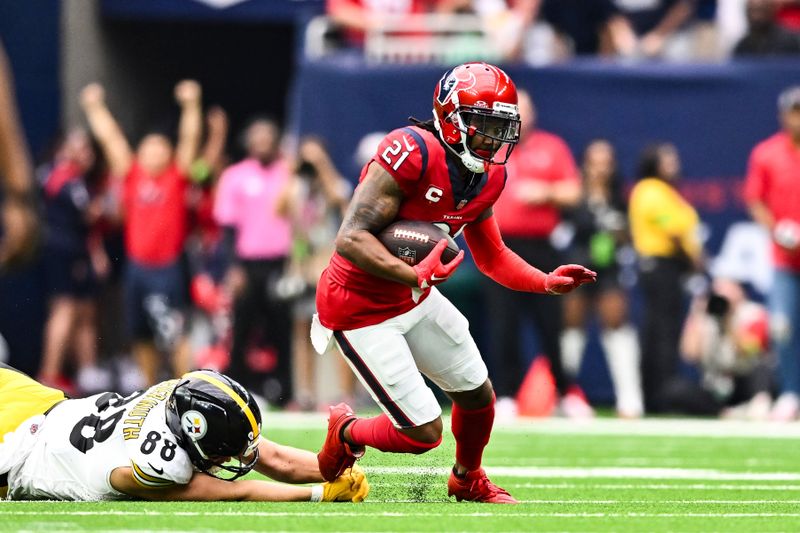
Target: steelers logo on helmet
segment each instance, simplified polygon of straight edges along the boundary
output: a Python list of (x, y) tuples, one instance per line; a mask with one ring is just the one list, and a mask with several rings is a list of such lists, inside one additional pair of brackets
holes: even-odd
[(208, 428), (207, 422), (203, 414), (195, 410), (188, 410), (182, 416), (182, 421), (181, 425), (183, 430), (189, 438), (196, 441), (201, 439), (206, 435)]

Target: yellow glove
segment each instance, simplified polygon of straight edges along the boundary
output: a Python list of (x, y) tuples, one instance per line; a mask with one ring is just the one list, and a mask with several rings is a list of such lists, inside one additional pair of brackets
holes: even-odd
[(345, 471), (342, 475), (332, 482), (327, 482), (322, 485), (323, 489), (323, 494), (322, 501), (328, 502), (339, 501), (351, 501), (355, 503), (362, 502), (368, 495), (370, 488), (364, 472), (358, 465), (354, 465)]

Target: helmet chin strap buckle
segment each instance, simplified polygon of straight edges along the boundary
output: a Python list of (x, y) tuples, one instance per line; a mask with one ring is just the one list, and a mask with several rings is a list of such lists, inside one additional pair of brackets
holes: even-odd
[(468, 170), (475, 173), (484, 173), (486, 169), (485, 161), (474, 157), (467, 151), (464, 151), (460, 156), (461, 161)]

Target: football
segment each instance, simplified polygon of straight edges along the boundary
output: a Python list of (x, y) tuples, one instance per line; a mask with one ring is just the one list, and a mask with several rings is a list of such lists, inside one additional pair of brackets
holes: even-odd
[(395, 256), (412, 266), (416, 265), (429, 254), (440, 240), (446, 239), (448, 244), (441, 256), (442, 263), (447, 264), (455, 258), (459, 251), (459, 247), (445, 230), (429, 222), (409, 220), (399, 220), (389, 225), (381, 232), (377, 236), (380, 242)]

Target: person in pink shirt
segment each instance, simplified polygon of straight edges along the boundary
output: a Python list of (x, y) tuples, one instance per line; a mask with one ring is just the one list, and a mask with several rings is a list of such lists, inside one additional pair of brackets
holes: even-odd
[[(288, 165), (281, 157), (279, 152), (280, 130), (273, 120), (258, 117), (246, 128), (244, 136), (247, 158), (225, 169), (221, 176), (214, 205), (214, 218), (223, 229), (223, 243), (230, 265), (225, 277), (225, 285), (233, 297), (233, 334), (229, 374), (252, 389), (262, 391), (269, 402), (282, 405), (292, 397), (290, 349), (290, 308), (280, 283), (291, 247), (291, 229), (289, 221), (277, 213), (277, 202), (291, 175)], [(260, 328), (263, 349), (248, 351), (250, 342)]]
[(751, 216), (772, 234), (774, 278), (769, 297), (770, 329), (773, 347), (777, 355), (780, 380), (780, 393), (770, 417), (779, 421), (795, 420), (800, 414), (800, 336), (797, 329), (800, 318), (800, 86), (793, 86), (780, 93), (778, 107), (782, 130), (757, 145), (751, 153), (745, 182), (744, 195)]

